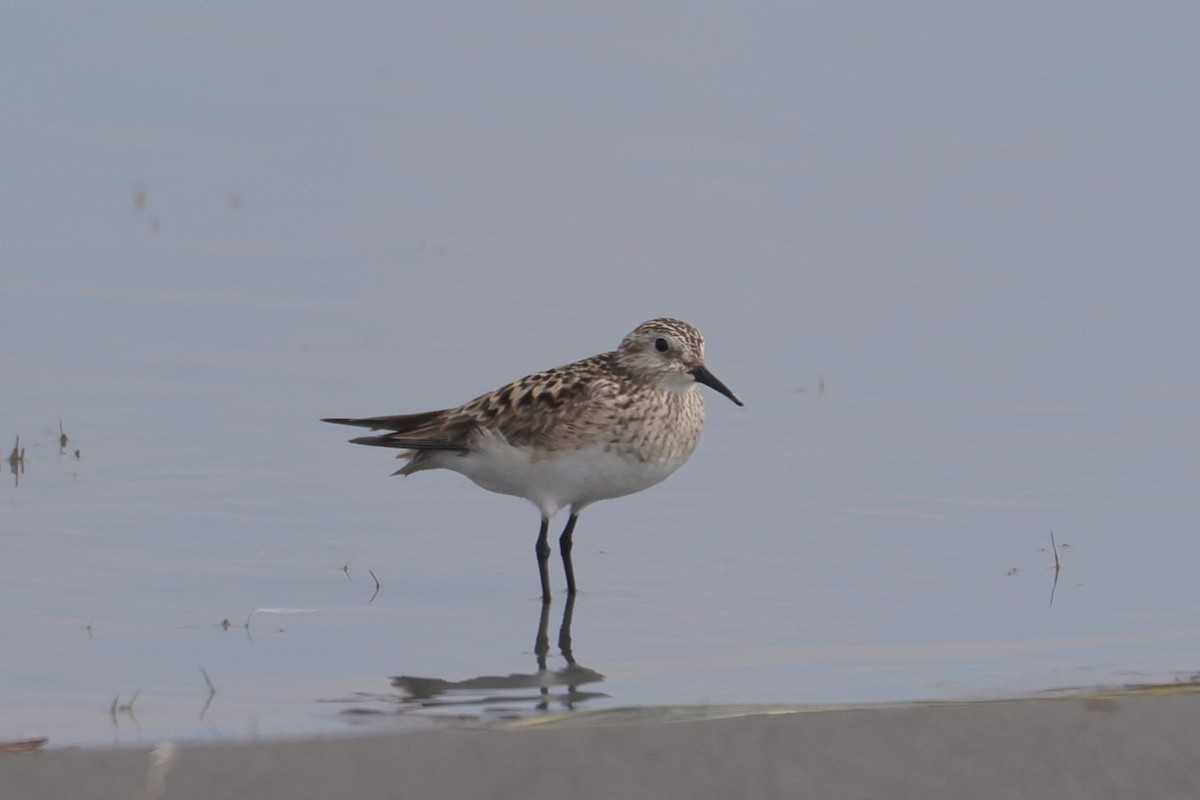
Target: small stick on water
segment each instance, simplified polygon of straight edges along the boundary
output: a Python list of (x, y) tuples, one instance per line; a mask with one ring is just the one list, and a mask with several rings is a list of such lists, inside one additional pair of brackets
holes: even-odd
[(254, 642), (250, 626), (252, 618), (258, 609), (256, 608), (249, 613), (242, 627), (248, 640)]
[(121, 705), (119, 702), (119, 695), (115, 696), (109, 710), (111, 721), (114, 728), (119, 728), (118, 713), (126, 713), (136, 724), (137, 719), (134, 713), (134, 704), (140, 693), (140, 687), (130, 699), (128, 703)]
[(1061, 569), (1061, 564), (1053, 531), (1049, 531), (1052, 545), (1052, 549), (1054, 557), (1054, 576), (1049, 603), (1052, 607)]
[(203, 706), (198, 719), (203, 722), (203, 720), (216, 695), (216, 690), (208, 674), (202, 665), (198, 667), (207, 685), (209, 692), (207, 699)]
[(10, 469), (14, 477), (14, 485), (19, 487), (20, 475), (25, 471), (24, 456), (24, 449), (20, 445), (19, 435), (18, 435), (12, 451), (8, 458)]
[(369, 600), (369, 604), (373, 603), (381, 588), (381, 585), (378, 579), (375, 575), (372, 570), (368, 570), (368, 571), (375, 583), (375, 587), (374, 592)]
[(210, 696), (216, 694), (215, 688), (208, 674), (203, 666), (199, 666), (199, 670), (201, 673), (209, 690)]
[(132, 716), (134, 709), (134, 704), (140, 693), (140, 688), (134, 692), (128, 703), (123, 705), (119, 705), (119, 695), (114, 697), (113, 703), (110, 708), (110, 714), (115, 717), (118, 712), (124, 712)]

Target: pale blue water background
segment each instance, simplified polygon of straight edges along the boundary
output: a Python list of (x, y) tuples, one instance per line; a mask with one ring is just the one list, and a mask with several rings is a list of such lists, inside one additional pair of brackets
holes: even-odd
[[(536, 671), (535, 510), (444, 473), (392, 479), (390, 453), (351, 446), (319, 417), (417, 411), (454, 404), (523, 374), (611, 348), (641, 320), (669, 313), (694, 322), (708, 337), (710, 367), (748, 403), (743, 410), (712, 394), (704, 442), (690, 463), (662, 487), (588, 510), (577, 531), (573, 658), (605, 677), (577, 707), (712, 703), (820, 704), (1009, 696), (1055, 688), (1183, 679), (1200, 668), (1200, 529), (1198, 104), (1191, 88), (1198, 12), (1190, 7), (1017, 3), (989, 10), (949, 3), (572, 7), (268, 4), (167, 8), (154, 4), (12, 8), (0, 29), (4, 146), (0, 153), (0, 447), (26, 446), (25, 473), (0, 484), (0, 740), (46, 734), (54, 745), (319, 734), (431, 725), (388, 684), (398, 674), (458, 680)], [(536, 690), (450, 709), (474, 719), (538, 714)], [(562, 574), (556, 562), (548, 667), (558, 670)], [(1052, 530), (1064, 564), (1052, 606)], [(71, 440), (59, 454), (58, 419)]]

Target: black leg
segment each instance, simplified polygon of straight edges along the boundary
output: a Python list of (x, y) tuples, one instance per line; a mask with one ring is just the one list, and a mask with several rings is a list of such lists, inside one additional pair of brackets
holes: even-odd
[(571, 554), (573, 543), (572, 535), (578, 518), (578, 513), (572, 513), (559, 539), (560, 551), (566, 576), (569, 596), (573, 597), (576, 593), (576, 585)]
[(540, 526), (539, 535), (535, 548), (539, 569), (542, 592), (542, 603), (549, 603), (551, 599), (548, 570), (548, 559), (551, 551), (547, 540), (549, 519), (543, 517)]
[(573, 656), (571, 630), (574, 604), (576, 599), (575, 595), (568, 595), (558, 635), (558, 646), (568, 666), (575, 666), (576, 662)]
[[(535, 653), (539, 679), (547, 675), (547, 658), (549, 650), (548, 631), (549, 613), (551, 605), (549, 602), (542, 602), (538, 630), (535, 640)], [(545, 680), (539, 680), (539, 700), (536, 705), (537, 709), (543, 711), (549, 709), (549, 689), (552, 682)]]

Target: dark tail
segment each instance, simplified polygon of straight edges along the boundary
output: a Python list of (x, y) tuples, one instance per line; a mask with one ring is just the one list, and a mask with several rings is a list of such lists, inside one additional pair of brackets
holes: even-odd
[(444, 411), (434, 411), (403, 415), (384, 416), (365, 418), (325, 418), (320, 421), (336, 424), (368, 428), (372, 430), (388, 430), (396, 432), (410, 432), (428, 427), (443, 415)]
[(445, 411), (433, 411), (413, 414), (364, 418), (326, 418), (323, 422), (389, 431), (384, 434), (350, 439), (351, 443), (400, 449), (421, 450), (444, 450), (465, 451), (467, 447), (448, 438), (440, 423), (445, 419)]

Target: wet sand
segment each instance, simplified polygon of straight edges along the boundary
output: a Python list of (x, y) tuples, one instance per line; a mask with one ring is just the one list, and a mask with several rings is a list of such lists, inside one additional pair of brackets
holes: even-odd
[(1063, 699), (1042, 699), (839, 710), (769, 712), (714, 708), (688, 714), (670, 708), (574, 715), (501, 729), (451, 729), (420, 733), (277, 742), (165, 745), (156, 749), (58, 750), (0, 756), (0, 798), (180, 799), (243, 798), (510, 798), (523, 800), (597, 798), (880, 798), (924, 800), (975, 798), (1140, 798), (1200, 798), (1200, 693), (1164, 690)]

